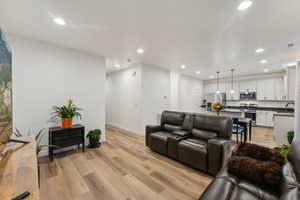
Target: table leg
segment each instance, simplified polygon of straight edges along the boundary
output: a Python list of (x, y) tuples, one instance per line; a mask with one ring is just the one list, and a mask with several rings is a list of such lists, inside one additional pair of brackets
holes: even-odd
[(251, 141), (252, 137), (252, 120), (249, 124), (249, 141)]

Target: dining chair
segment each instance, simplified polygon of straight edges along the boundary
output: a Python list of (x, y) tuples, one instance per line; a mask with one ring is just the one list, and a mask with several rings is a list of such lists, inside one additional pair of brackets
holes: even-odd
[(243, 140), (242, 138), (243, 136), (246, 137), (245, 134), (246, 136), (246, 128), (242, 122), (240, 122), (238, 118), (232, 118), (233, 125), (232, 128), (232, 134), (236, 134), (237, 143), (239, 143), (239, 133), (240, 135), (240, 139), (242, 143)]

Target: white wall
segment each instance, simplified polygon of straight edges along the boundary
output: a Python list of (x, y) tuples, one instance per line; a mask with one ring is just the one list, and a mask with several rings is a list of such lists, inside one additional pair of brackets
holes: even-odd
[(296, 74), (297, 74), (296, 78), (297, 76), (296, 83), (296, 93), (295, 98), (296, 96), (295, 106), (296, 104), (295, 111), (295, 129), (296, 137), (299, 141), (300, 139), (300, 60), (298, 63)]
[[(144, 135), (145, 133), (145, 125), (158, 124), (160, 120), (160, 115), (163, 110), (176, 110), (194, 112), (200, 111), (200, 107), (203, 94), (203, 84), (201, 80), (186, 76), (182, 76), (178, 73), (176, 73), (147, 64), (141, 64), (141, 66), (125, 69), (121, 71), (112, 73), (107, 76), (107, 94), (106, 103), (107, 123), (121, 128), (137, 134)], [(136, 71), (136, 76), (131, 76)]]
[[(8, 38), (13, 54), (13, 125), (25, 133), (30, 130), (34, 131), (54, 125), (49, 123), (51, 109), (53, 105), (61, 105), (65, 104), (68, 98), (72, 98), (78, 106), (83, 109), (82, 116), (82, 120), (77, 122), (85, 125), (87, 131), (91, 129), (100, 128), (103, 133), (103, 139), (105, 139), (105, 67), (104, 58), (69, 49), (63, 48), (49, 44), (26, 39), (10, 35)], [(45, 134), (44, 142), (48, 141), (48, 134)]]
[(112, 73), (107, 76), (107, 83), (106, 94), (107, 92), (106, 105), (107, 103), (106, 110), (107, 116), (106, 123), (116, 126), (135, 133), (139, 133), (143, 132), (142, 124), (141, 103), (141, 66), (137, 66), (132, 68), (126, 69), (118, 72)]
[(159, 114), (164, 110), (168, 110), (170, 106), (170, 72), (167, 70), (161, 69), (154, 66), (143, 64), (142, 67), (142, 105), (143, 127), (143, 134), (146, 125), (154, 125), (160, 123)]
[(203, 95), (203, 81), (188, 76), (182, 75), (181, 76), (179, 82), (179, 109), (183, 111), (192, 112), (201, 112), (200, 107), (202, 103)]

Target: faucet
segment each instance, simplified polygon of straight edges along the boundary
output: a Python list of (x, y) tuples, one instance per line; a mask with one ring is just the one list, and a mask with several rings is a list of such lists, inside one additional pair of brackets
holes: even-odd
[(295, 105), (296, 104), (292, 102), (288, 102), (285, 106), (287, 108), (291, 103), (291, 105)]

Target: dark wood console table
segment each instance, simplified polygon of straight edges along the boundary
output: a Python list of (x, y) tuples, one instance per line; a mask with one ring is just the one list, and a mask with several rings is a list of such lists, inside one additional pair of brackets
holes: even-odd
[[(49, 128), (49, 155), (52, 161), (53, 159), (53, 155), (55, 150), (71, 146), (78, 145), (79, 148), (82, 143), (83, 153), (85, 149), (85, 129), (83, 125), (77, 124), (78, 125), (73, 125), (72, 128), (68, 128), (54, 127)], [(55, 147), (50, 145), (54, 145), (58, 147)]]

